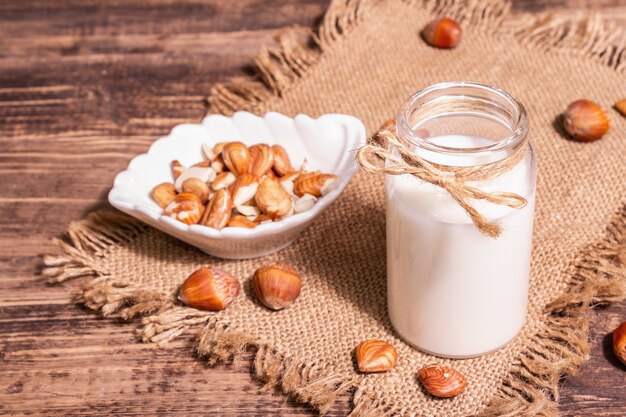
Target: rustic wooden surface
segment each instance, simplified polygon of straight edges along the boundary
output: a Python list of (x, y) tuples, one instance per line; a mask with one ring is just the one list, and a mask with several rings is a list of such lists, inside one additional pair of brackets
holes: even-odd
[[(131, 157), (146, 150), (150, 143), (177, 123), (198, 121), (205, 112), (203, 98), (214, 82), (245, 73), (251, 56), (281, 28), (296, 23), (312, 27), (325, 10), (327, 0), (194, 0), (112, 0), (107, 2), (94, 0), (7, 0), (0, 2), (0, 264), (0, 414), (5, 415), (266, 415), (316, 415), (312, 411), (271, 390), (259, 393), (260, 385), (249, 376), (250, 358), (233, 365), (208, 369), (190, 354), (190, 339), (183, 339), (165, 351), (137, 342), (132, 326), (115, 319), (101, 319), (69, 302), (70, 288), (80, 286), (79, 280), (63, 286), (46, 286), (37, 274), (40, 267), (37, 254), (51, 250), (50, 238), (61, 235), (69, 222), (104, 204), (114, 174), (125, 167)], [(593, 313), (592, 354), (579, 376), (565, 380), (561, 392), (561, 411), (564, 416), (626, 416), (626, 369), (612, 357), (607, 333), (626, 317), (626, 303)], [(557, 10), (573, 14), (582, 8), (594, 6), (619, 23), (626, 26), (626, 0), (527, 0), (515, 2), (515, 11)], [(347, 396), (342, 398), (328, 415), (345, 415), (350, 408)]]

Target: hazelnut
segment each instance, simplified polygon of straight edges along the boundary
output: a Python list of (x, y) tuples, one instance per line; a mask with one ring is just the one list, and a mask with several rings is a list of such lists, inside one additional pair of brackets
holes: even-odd
[(398, 358), (396, 349), (390, 344), (381, 340), (366, 340), (358, 345), (356, 349), (356, 358), (358, 367), (360, 371), (365, 373), (384, 372), (388, 371), (396, 365)]
[(235, 182), (230, 187), (230, 192), (233, 198), (233, 205), (238, 206), (242, 205), (253, 199), (259, 187), (259, 178), (255, 174), (245, 173), (236, 178)]
[(460, 373), (452, 368), (440, 365), (430, 365), (419, 370), (418, 375), (421, 382), (425, 389), (432, 395), (443, 398), (447, 398), (456, 396), (463, 392), (466, 386), (466, 381), (464, 376)]
[(211, 184), (211, 189), (215, 191), (225, 188), (229, 186), (235, 182), (236, 178), (231, 172), (220, 172), (216, 177)]
[(309, 194), (315, 197), (319, 197), (326, 194), (333, 189), (336, 184), (337, 176), (333, 174), (326, 174), (319, 172), (311, 172), (307, 173), (304, 173), (295, 178), (293, 191), (297, 196), (301, 197), (307, 194)]
[(230, 274), (220, 269), (214, 268), (200, 268), (189, 276), (181, 286), (178, 293), (178, 299), (187, 306), (201, 310), (217, 311), (222, 310), (232, 303), (239, 293), (239, 282)]
[(270, 147), (266, 144), (258, 144), (250, 147), (249, 149), (251, 160), (250, 172), (260, 177), (269, 172), (274, 164), (273, 155)]
[(229, 227), (255, 228), (258, 224), (246, 217), (246, 216), (238, 214), (240, 215), (236, 215), (232, 216), (227, 225)]
[(289, 156), (286, 150), (280, 145), (274, 145), (270, 148), (273, 156), (273, 170), (278, 176), (282, 176), (294, 171), (290, 161)]
[(456, 47), (461, 40), (462, 31), (461, 26), (455, 21), (449, 18), (441, 18), (443, 19), (436, 20), (430, 23), (423, 29), (422, 34), (425, 41), (430, 45), (438, 48), (447, 49)]
[(623, 116), (626, 117), (626, 99), (622, 99), (614, 104), (614, 108)]
[(168, 206), (172, 202), (176, 196), (176, 190), (174, 184), (166, 182), (156, 185), (151, 192), (151, 197), (158, 203), (160, 207), (164, 208)]
[(182, 192), (182, 186), (184, 182), (191, 178), (195, 178), (203, 182), (208, 183), (214, 180), (216, 176), (216, 173), (211, 167), (193, 166), (184, 170), (184, 172), (176, 178), (175, 183), (175, 187), (177, 191)]
[(573, 102), (569, 105), (563, 115), (563, 129), (576, 140), (586, 142), (593, 141), (601, 138), (609, 130), (609, 121), (603, 109), (597, 104), (589, 100), (581, 99)]
[(279, 310), (284, 308), (291, 304), (299, 295), (301, 290), (301, 278), (294, 269), (287, 265), (281, 264), (271, 264), (259, 268), (254, 274), (252, 281), (254, 292), (261, 303), (267, 307), (274, 310)]
[(289, 195), (281, 186), (277, 181), (266, 177), (261, 183), (258, 188), (255, 195), (255, 201), (257, 206), (263, 213), (270, 214), (277, 216), (284, 216), (288, 214), (292, 208), (293, 202)]
[(199, 197), (194, 194), (188, 192), (184, 192), (177, 195), (164, 209), (164, 215), (180, 221), (189, 225), (198, 223), (203, 214), (204, 207)]
[(219, 230), (225, 227), (229, 222), (233, 205), (232, 204), (232, 199), (227, 190), (223, 189), (217, 191), (211, 200), (210, 200), (205, 209), (200, 224)]
[(189, 192), (194, 194), (199, 197), (202, 203), (205, 204), (209, 197), (210, 191), (209, 187), (207, 183), (198, 178), (187, 178), (182, 184), (181, 188), (183, 192)]
[(296, 199), (294, 203), (294, 213), (300, 213), (308, 210), (312, 208), (317, 200), (317, 198), (310, 194), (304, 194), (303, 196)]
[(613, 346), (613, 350), (618, 359), (626, 366), (626, 320), (618, 328), (614, 330), (612, 337)]
[(221, 153), (225, 166), (234, 174), (238, 176), (248, 172), (250, 164), (250, 154), (246, 145), (241, 142), (229, 142), (223, 146)]

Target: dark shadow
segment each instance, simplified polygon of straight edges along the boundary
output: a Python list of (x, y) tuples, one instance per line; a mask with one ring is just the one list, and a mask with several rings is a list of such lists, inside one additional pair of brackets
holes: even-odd
[(623, 371), (626, 371), (626, 367), (616, 356), (613, 350), (613, 346), (612, 339), (613, 334), (612, 332), (605, 335), (602, 341), (602, 347), (603, 355), (611, 365), (615, 366), (614, 367)]
[(552, 125), (555, 131), (564, 139), (570, 141), (575, 141), (575, 139), (573, 138), (564, 130), (563, 125), (563, 114), (558, 114), (554, 119), (552, 123)]

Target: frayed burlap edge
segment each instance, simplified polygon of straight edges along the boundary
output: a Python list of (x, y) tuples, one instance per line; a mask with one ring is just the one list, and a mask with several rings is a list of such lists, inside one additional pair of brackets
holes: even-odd
[[(599, 14), (577, 18), (566, 18), (552, 13), (526, 14), (512, 18), (510, 14), (510, 3), (496, 0), (403, 0), (407, 3), (413, 4), (434, 16), (446, 16), (454, 18), (465, 26), (493, 35), (513, 37), (522, 46), (541, 51), (582, 57), (621, 72), (626, 72), (626, 32), (616, 25), (603, 21)], [(334, 0), (329, 7), (320, 26), (316, 32), (306, 28), (296, 26), (278, 33), (275, 38), (276, 44), (272, 46), (263, 46), (253, 61), (257, 78), (245, 78), (237, 77), (213, 87), (207, 99), (210, 113), (230, 114), (240, 110), (252, 111), (271, 97), (281, 96), (296, 84), (297, 80), (305, 76), (307, 69), (318, 61), (324, 52), (338, 42), (373, 9), (385, 0)]]
[[(270, 346), (220, 321), (218, 315), (191, 309), (176, 304), (172, 294), (149, 291), (113, 276), (99, 265), (110, 249), (128, 244), (148, 227), (124, 214), (110, 210), (102, 210), (90, 214), (86, 219), (74, 222), (68, 227), (67, 241), (55, 240), (63, 254), (43, 256), (43, 273), (52, 284), (83, 276), (96, 277), (77, 293), (73, 300), (105, 316), (116, 313), (128, 320), (142, 315), (138, 334), (142, 341), (164, 344), (190, 329), (205, 326), (197, 335), (196, 353), (210, 364), (230, 362), (251, 347), (255, 348), (254, 373), (269, 386), (280, 386), (285, 392), (323, 412), (328, 410), (339, 395), (357, 387), (359, 378), (353, 376), (330, 374), (322, 366), (303, 363), (282, 354)], [(526, 415), (531, 416), (555, 416), (558, 397), (558, 383), (561, 376), (574, 374), (589, 353), (587, 308), (596, 304), (621, 300), (626, 293), (626, 203), (607, 226), (604, 238), (581, 251), (568, 268), (569, 285), (564, 293), (546, 307), (547, 325), (530, 340), (526, 349), (512, 366), (498, 393), (489, 406), (479, 415), (485, 417)], [(354, 409), (351, 415), (355, 417), (395, 415), (393, 405), (381, 402), (358, 387), (353, 398)]]
[[(149, 291), (114, 277), (101, 267), (99, 262), (110, 248), (127, 244), (146, 229), (145, 225), (125, 215), (108, 210), (92, 213), (84, 220), (71, 223), (67, 241), (55, 240), (64, 254), (44, 256), (44, 274), (52, 283), (83, 276), (96, 276), (74, 297), (76, 301), (105, 316), (117, 313), (126, 319), (143, 316), (138, 333), (142, 341), (164, 344), (190, 329), (205, 325), (198, 335), (196, 353), (211, 364), (231, 361), (250, 347), (255, 347), (254, 374), (269, 386), (280, 386), (285, 392), (323, 412), (329, 409), (337, 397), (348, 390), (355, 389), (351, 417), (395, 415), (400, 412), (358, 386), (358, 377), (330, 374), (318, 365), (302, 363), (280, 353), (272, 347), (221, 322), (218, 315), (197, 311), (177, 305), (172, 295)], [(565, 272), (569, 279), (567, 291), (546, 307), (547, 322), (544, 328), (534, 336), (511, 369), (491, 404), (479, 414), (483, 417), (508, 416), (555, 416), (558, 398), (558, 382), (561, 376), (574, 374), (589, 354), (587, 309), (592, 305), (624, 299), (626, 291), (626, 203), (612, 220), (602, 240), (585, 248)], [(510, 4), (492, 0), (445, 0), (405, 0), (426, 10), (433, 15), (446, 15), (485, 33), (512, 36), (522, 45), (544, 51), (581, 57), (626, 73), (626, 39), (621, 31), (602, 22), (598, 16), (582, 19), (565, 19), (550, 15), (526, 15), (502, 25), (509, 16)], [(229, 114), (239, 110), (253, 111), (266, 100), (284, 94), (337, 42), (366, 16), (382, 0), (334, 0), (317, 32), (298, 27), (281, 32), (274, 47), (264, 47), (254, 60), (257, 71), (257, 79), (238, 78), (214, 87), (208, 99), (211, 112)]]

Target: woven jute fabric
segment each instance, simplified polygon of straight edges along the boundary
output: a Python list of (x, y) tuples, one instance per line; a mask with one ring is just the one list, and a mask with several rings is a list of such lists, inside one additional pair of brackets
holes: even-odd
[[(352, 114), (362, 119), (371, 133), (413, 92), (439, 81), (470, 81), (493, 85), (508, 91), (528, 108), (530, 119), (530, 138), (538, 157), (539, 172), (528, 315), (524, 328), (514, 341), (497, 352), (474, 359), (450, 360), (435, 358), (411, 348), (392, 331), (386, 308), (385, 203), (383, 176), (358, 173), (343, 194), (293, 245), (266, 258), (228, 262), (213, 258), (115, 211), (100, 211), (70, 226), (67, 239), (58, 241), (64, 253), (45, 257), (45, 273), (53, 282), (84, 275), (95, 276), (75, 299), (104, 315), (141, 316), (140, 334), (144, 341), (163, 344), (186, 332), (198, 332), (197, 353), (211, 363), (227, 361), (249, 348), (255, 352), (254, 374), (324, 412), (339, 394), (353, 393), (353, 416), (409, 415), (418, 416), (555, 416), (560, 376), (573, 373), (588, 354), (586, 309), (592, 304), (622, 299), (626, 283), (622, 264), (626, 263), (626, 120), (610, 109), (611, 130), (600, 142), (580, 143), (567, 139), (558, 128), (558, 117), (567, 104), (578, 98), (590, 98), (608, 108), (625, 93), (624, 39), (594, 18), (572, 21), (547, 16), (510, 18), (507, 3), (487, 1), (411, 1), (335, 0), (318, 30), (313, 33), (297, 28), (284, 32), (255, 58), (259, 76), (216, 86), (208, 100), (212, 111), (228, 113), (238, 110), (317, 115), (331, 112)], [(207, 265), (223, 268), (239, 278), (244, 290), (233, 305), (219, 313), (201, 312), (176, 304), (173, 293), (194, 269)], [(295, 304), (280, 312), (269, 311), (256, 301), (249, 283), (254, 269), (273, 260), (293, 265), (303, 276), (302, 294)], [(468, 380), (467, 390), (455, 399), (437, 400), (425, 393), (417, 379), (417, 369), (434, 361), (460, 370)], [(364, 339), (384, 339), (398, 348), (399, 364), (389, 373), (365, 375), (356, 372), (353, 350)], [(464, 29), (462, 43), (454, 50), (437, 50), (426, 45), (417, 34), (435, 15), (459, 19)]]

